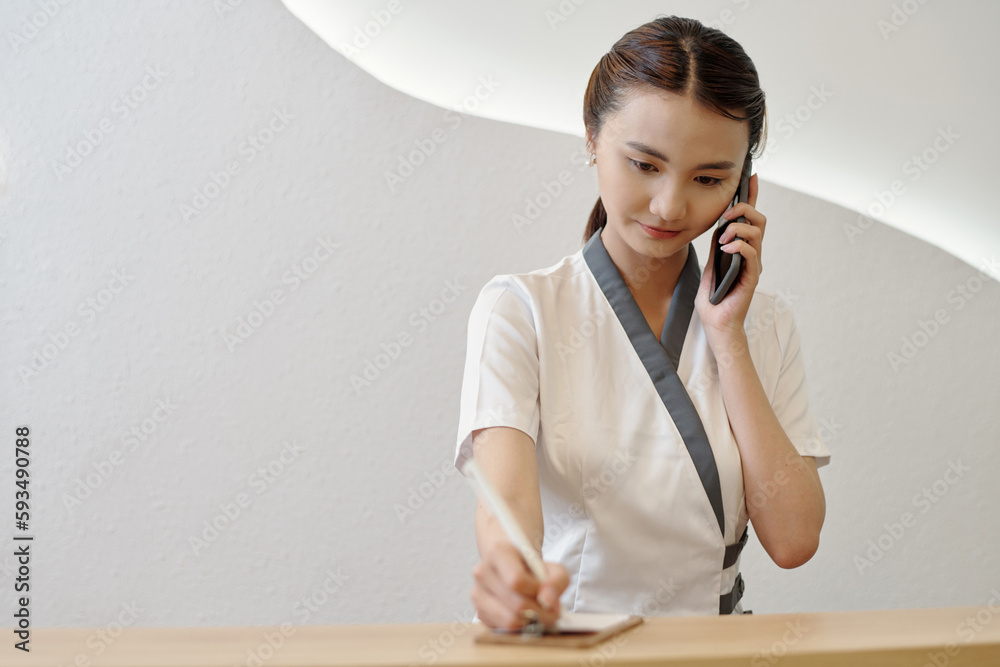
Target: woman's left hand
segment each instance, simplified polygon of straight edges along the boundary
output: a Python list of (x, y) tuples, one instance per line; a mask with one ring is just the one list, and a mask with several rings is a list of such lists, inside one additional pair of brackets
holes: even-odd
[(740, 337), (744, 335), (744, 322), (755, 289), (762, 271), (761, 246), (767, 218), (755, 209), (758, 190), (758, 179), (755, 173), (749, 180), (748, 201), (737, 204), (723, 214), (725, 218), (731, 220), (743, 214), (745, 223), (729, 223), (722, 237), (722, 251), (741, 254), (743, 265), (736, 281), (727, 295), (715, 306), (709, 300), (713, 284), (713, 272), (717, 230), (713, 232), (710, 254), (703, 273), (695, 304), (710, 344), (714, 350), (716, 342), (722, 343), (734, 336)]

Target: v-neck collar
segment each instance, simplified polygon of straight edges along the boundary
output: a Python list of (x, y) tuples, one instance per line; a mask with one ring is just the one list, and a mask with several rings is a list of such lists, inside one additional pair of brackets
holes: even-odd
[(661, 337), (657, 339), (604, 245), (599, 229), (583, 247), (583, 257), (627, 334), (684, 441), (717, 517), (720, 529), (724, 535), (724, 515), (719, 475), (715, 458), (699, 415), (677, 372), (683, 345), (694, 309), (694, 301), (701, 278), (695, 248), (689, 243), (687, 259), (674, 290)]
[(688, 256), (672, 295), (671, 302), (661, 336), (660, 342), (667, 354), (675, 370), (679, 369), (679, 361), (683, 345), (694, 309), (694, 301), (698, 291), (701, 277), (696, 253), (693, 245), (689, 244), (688, 251)]

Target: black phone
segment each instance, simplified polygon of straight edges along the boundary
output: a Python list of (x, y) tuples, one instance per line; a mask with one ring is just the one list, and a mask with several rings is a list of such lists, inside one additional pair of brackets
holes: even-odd
[[(720, 217), (714, 239), (716, 244), (715, 248), (713, 266), (713, 287), (709, 302), (716, 305), (727, 295), (737, 280), (742, 266), (742, 257), (739, 253), (730, 254), (722, 250), (722, 244), (718, 242), (723, 233), (731, 222), (745, 222), (744, 216), (740, 216), (731, 221)], [(752, 168), (750, 155), (746, 155), (738, 188), (731, 206), (748, 200), (749, 186), (749, 180)]]

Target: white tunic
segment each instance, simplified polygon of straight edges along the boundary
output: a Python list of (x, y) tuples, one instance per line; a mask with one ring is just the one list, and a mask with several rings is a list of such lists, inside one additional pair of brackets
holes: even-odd
[[(720, 596), (734, 591), (740, 561), (723, 570), (725, 547), (738, 541), (748, 523), (740, 456), (722, 399), (717, 365), (692, 302), (701, 276), (693, 246), (674, 295), (660, 341), (651, 331), (606, 250), (598, 233), (582, 249), (549, 267), (527, 273), (495, 276), (483, 287), (470, 314), (455, 463), (460, 468), (472, 451), (472, 431), (493, 426), (516, 427), (535, 442), (544, 523), (543, 560), (563, 563), (572, 579), (561, 599), (564, 611), (631, 613), (648, 616), (719, 614)], [(754, 294), (745, 323), (751, 356), (770, 404), (789, 439), (800, 454), (815, 457), (819, 467), (831, 458), (810, 408), (798, 333), (788, 305), (760, 289)]]

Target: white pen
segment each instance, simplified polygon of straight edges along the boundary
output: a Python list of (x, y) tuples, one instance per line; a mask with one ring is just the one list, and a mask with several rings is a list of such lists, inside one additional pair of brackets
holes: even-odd
[[(499, 521), (508, 537), (521, 554), (531, 571), (539, 582), (546, 580), (546, 572), (541, 558), (527, 538), (505, 501), (495, 490), (471, 458), (463, 465), (462, 472), (476, 491), (479, 498)], [(544, 601), (538, 601), (549, 612), (552, 608)]]

